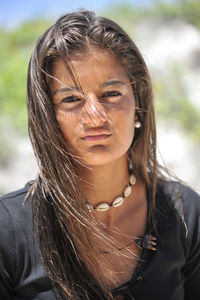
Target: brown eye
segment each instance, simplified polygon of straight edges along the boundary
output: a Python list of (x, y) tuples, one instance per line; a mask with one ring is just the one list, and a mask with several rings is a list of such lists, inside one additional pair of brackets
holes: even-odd
[(62, 99), (62, 102), (67, 103), (71, 103), (81, 101), (81, 99), (79, 97), (75, 96), (69, 96), (67, 97)]
[(109, 91), (105, 92), (102, 96), (102, 98), (116, 97), (121, 96), (121, 93), (117, 91)]

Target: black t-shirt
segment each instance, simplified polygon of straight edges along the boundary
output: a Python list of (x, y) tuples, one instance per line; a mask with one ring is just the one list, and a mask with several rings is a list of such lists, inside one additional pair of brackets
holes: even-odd
[[(178, 183), (170, 183), (164, 182), (159, 184), (156, 199), (155, 219), (156, 223), (156, 230), (152, 226), (151, 222), (147, 221), (146, 233), (152, 233), (157, 239), (157, 250), (153, 251), (148, 249), (143, 249), (140, 261), (137, 266), (130, 281), (113, 291), (114, 295), (120, 294), (124, 295), (124, 299), (149, 300), (200, 300), (200, 196), (188, 187), (182, 186), (181, 191), (177, 193), (181, 186)], [(25, 300), (31, 299), (38, 300), (54, 300), (58, 299), (53, 291), (51, 283), (46, 274), (43, 268), (38, 247), (37, 238), (34, 238), (32, 230), (32, 211), (30, 199), (24, 200), (30, 186), (26, 186), (25, 188), (6, 195), (0, 198), (0, 300), (7, 300), (16, 299)], [(90, 299), (97, 299), (94, 296)]]

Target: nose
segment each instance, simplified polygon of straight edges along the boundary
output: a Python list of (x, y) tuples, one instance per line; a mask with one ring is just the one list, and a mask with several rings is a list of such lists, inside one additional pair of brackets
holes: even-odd
[(81, 117), (82, 124), (84, 124), (89, 126), (93, 126), (97, 127), (102, 125), (103, 124), (107, 121), (107, 114), (104, 107), (99, 101), (95, 94), (91, 93), (89, 94), (88, 94), (86, 102), (83, 108), (82, 114)]

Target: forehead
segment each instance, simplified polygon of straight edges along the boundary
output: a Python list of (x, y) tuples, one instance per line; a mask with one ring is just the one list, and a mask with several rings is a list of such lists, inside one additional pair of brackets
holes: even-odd
[[(106, 80), (111, 80), (113, 79), (122, 80), (129, 83), (129, 79), (126, 72), (125, 68), (121, 64), (116, 55), (109, 51), (97, 49), (84, 53), (70, 56), (70, 63), (75, 73), (76, 78), (81, 85), (88, 85), (91, 83), (93, 84), (102, 82), (102, 83)], [(72, 76), (67, 70), (64, 61), (61, 59), (57, 59), (56, 63), (55, 61), (53, 76), (59, 80), (53, 80), (53, 86), (54, 88), (60, 85), (68, 83), (69, 84), (73, 84)]]

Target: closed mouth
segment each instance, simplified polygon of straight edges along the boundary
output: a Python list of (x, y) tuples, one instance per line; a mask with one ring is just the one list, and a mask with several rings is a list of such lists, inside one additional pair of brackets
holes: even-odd
[(87, 141), (98, 141), (106, 139), (112, 135), (110, 134), (95, 134), (97, 135), (93, 134), (95, 135), (87, 135), (81, 138), (84, 140)]

